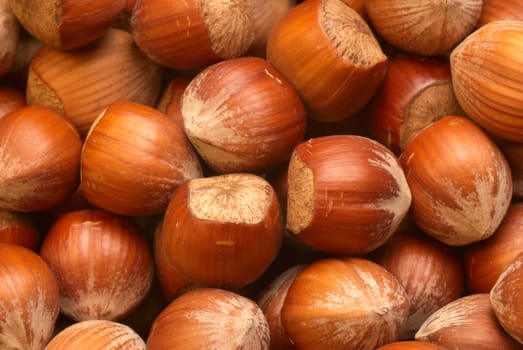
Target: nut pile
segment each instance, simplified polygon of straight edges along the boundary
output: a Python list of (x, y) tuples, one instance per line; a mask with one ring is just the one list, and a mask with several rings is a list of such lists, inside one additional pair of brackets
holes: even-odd
[(78, 0), (0, 0), (0, 348), (16, 350), (104, 350), (231, 349), (266, 350), (523, 349), (523, 52), (523, 3), (501, 0)]

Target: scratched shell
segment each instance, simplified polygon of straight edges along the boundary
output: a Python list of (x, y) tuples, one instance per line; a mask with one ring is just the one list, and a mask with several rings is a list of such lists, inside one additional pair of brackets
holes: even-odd
[(351, 135), (334, 135), (310, 139), (298, 145), (292, 155), (288, 169), (287, 228), (296, 239), (322, 251), (340, 254), (362, 253), (371, 251), (381, 245), (393, 234), (408, 211), (411, 201), (411, 194), (398, 160), (391, 151), (381, 144), (366, 137)]

